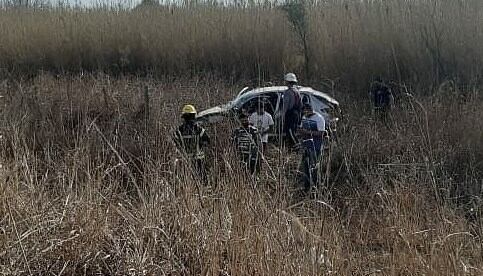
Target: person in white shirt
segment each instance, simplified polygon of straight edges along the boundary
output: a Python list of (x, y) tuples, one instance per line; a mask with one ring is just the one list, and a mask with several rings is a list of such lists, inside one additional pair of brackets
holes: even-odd
[(263, 145), (263, 149), (265, 150), (268, 143), (268, 135), (271, 130), (272, 126), (273, 128), (274, 122), (272, 117), (267, 111), (266, 113), (264, 106), (264, 102), (258, 104), (257, 111), (250, 115), (249, 119), (249, 123), (257, 128), (261, 136), (261, 140)]
[(325, 119), (321, 114), (313, 110), (313, 107), (309, 104), (305, 104), (303, 110), (303, 116), (299, 131), (304, 140), (305, 139), (312, 138), (314, 142), (315, 151), (318, 158), (321, 156), (323, 146), (324, 138), (327, 136)]

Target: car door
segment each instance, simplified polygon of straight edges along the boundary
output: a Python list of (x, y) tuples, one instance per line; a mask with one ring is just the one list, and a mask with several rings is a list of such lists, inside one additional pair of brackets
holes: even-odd
[(282, 109), (283, 102), (282, 98), (283, 94), (284, 91), (274, 91), (269, 93), (270, 95), (270, 101), (274, 107), (273, 113), (271, 114), (274, 121), (274, 126), (271, 131), (270, 136), (277, 137), (280, 135), (282, 128), (281, 130), (282, 124), (282, 116), (283, 116), (282, 112), (283, 108)]

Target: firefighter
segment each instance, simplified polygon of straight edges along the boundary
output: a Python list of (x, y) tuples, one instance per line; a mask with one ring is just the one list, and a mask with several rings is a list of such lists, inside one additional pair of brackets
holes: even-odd
[(239, 119), (241, 126), (234, 130), (233, 136), (233, 140), (235, 144), (237, 152), (242, 162), (253, 176), (256, 173), (259, 166), (260, 152), (260, 148), (261, 142), (259, 133), (256, 127), (250, 125), (247, 114), (241, 113)]
[(206, 174), (205, 169), (205, 155), (203, 148), (209, 144), (210, 140), (204, 128), (199, 125), (196, 121), (196, 108), (192, 105), (185, 105), (182, 109), (182, 113), (183, 123), (178, 128), (175, 134), (175, 141), (178, 148), (183, 154), (188, 159), (191, 161), (196, 171), (201, 178), (205, 179)]

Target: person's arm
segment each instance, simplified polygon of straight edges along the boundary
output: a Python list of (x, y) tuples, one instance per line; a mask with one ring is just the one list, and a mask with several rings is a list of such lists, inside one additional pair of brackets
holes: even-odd
[(261, 142), (261, 137), (262, 133), (256, 130), (253, 130), (252, 134), (252, 138), (258, 148), (262, 143)]
[(237, 130), (236, 130), (232, 133), (231, 138), (231, 143), (234, 145), (238, 144), (237, 143), (237, 139), (236, 141), (237, 135)]
[(268, 112), (267, 114), (268, 124), (267, 131), (268, 133), (272, 131), (274, 124), (275, 124), (273, 119), (271, 115)]
[(206, 145), (210, 144), (210, 139), (206, 132), (204, 128), (201, 128), (200, 137), (200, 141), (202, 146), (208, 146)]
[(172, 137), (177, 147), (180, 148), (183, 146), (181, 134), (179, 129), (176, 129), (174, 133), (173, 132)]
[(271, 132), (272, 128), (272, 125), (268, 125), (270, 126), (267, 126), (261, 134), (262, 136)]
[(292, 98), (293, 97), (289, 90), (286, 90), (283, 94), (283, 100), (282, 111), (282, 115), (284, 116), (291, 105), (293, 101)]
[(325, 133), (325, 129), (324, 131), (316, 130), (310, 130), (302, 127), (297, 131), (303, 136), (310, 136), (315, 138), (316, 137), (324, 137)]
[(389, 97), (389, 108), (393, 108), (394, 106), (394, 97), (391, 89), (389, 88), (388, 87), (389, 91), (388, 89)]
[(325, 122), (324, 118), (320, 115), (319, 116), (321, 117), (316, 117), (317, 130), (311, 130), (302, 128), (299, 130), (301, 134), (309, 136), (309, 135), (315, 138), (324, 137), (326, 134), (325, 126)]
[(314, 130), (310, 130), (301, 128), (299, 131), (302, 135), (306, 135), (309, 136), (309, 135), (313, 137), (324, 137), (326, 131)]
[(264, 129), (259, 130), (260, 135), (262, 135), (262, 136), (268, 133), (270, 133), (272, 126), (273, 125), (269, 125), (263, 128)]

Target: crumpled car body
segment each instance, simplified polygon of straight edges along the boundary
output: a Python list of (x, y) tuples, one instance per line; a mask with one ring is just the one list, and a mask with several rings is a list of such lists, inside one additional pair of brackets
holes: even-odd
[[(281, 126), (282, 116), (283, 92), (288, 88), (285, 86), (272, 86), (268, 87), (264, 87), (251, 89), (245, 88), (241, 91), (236, 98), (228, 103), (210, 108), (202, 111), (197, 114), (197, 120), (205, 124), (215, 123), (219, 122), (225, 118), (232, 118), (241, 112), (245, 112), (249, 114), (255, 111), (258, 104), (262, 101), (265, 103), (265, 110), (272, 115), (275, 125), (270, 136), (276, 135), (279, 131)], [(302, 100), (311, 104), (315, 111), (319, 112), (325, 118), (326, 122), (327, 130), (331, 132), (335, 132), (335, 125), (339, 119), (338, 115), (340, 111), (339, 102), (326, 93), (315, 90), (310, 87), (305, 87), (299, 86), (298, 88), (301, 94)]]

